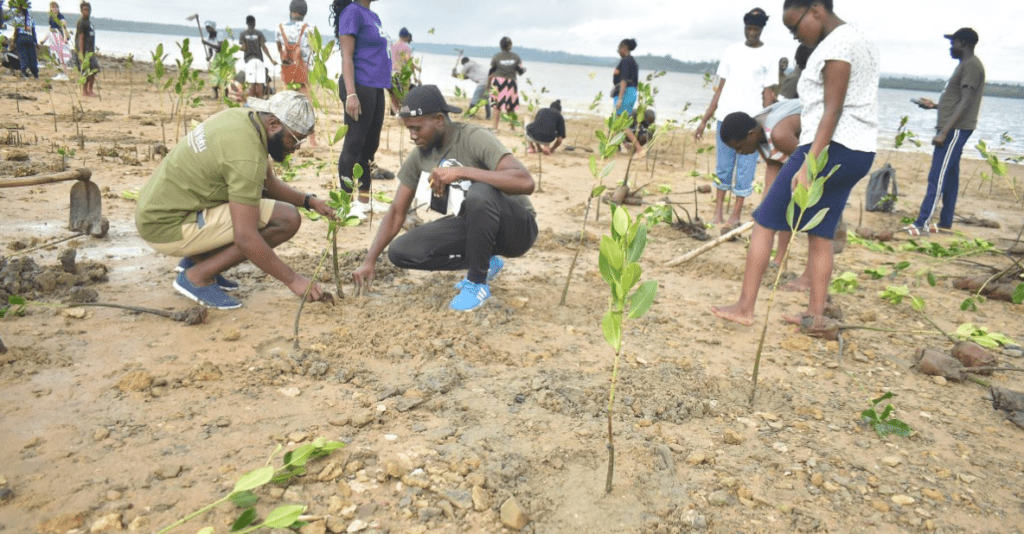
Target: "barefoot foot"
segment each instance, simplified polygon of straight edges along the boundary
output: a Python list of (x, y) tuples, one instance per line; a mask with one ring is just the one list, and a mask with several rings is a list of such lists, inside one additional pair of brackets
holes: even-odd
[(746, 326), (750, 326), (754, 324), (753, 313), (747, 314), (741, 311), (738, 305), (734, 304), (729, 306), (709, 306), (709, 310), (717, 317)]

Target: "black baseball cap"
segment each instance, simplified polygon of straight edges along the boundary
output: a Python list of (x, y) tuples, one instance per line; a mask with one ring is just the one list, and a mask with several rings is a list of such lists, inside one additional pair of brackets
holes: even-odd
[(462, 109), (447, 104), (442, 94), (436, 85), (422, 85), (409, 91), (399, 111), (399, 115), (404, 118), (416, 117), (438, 113), (461, 113)]
[(958, 30), (952, 34), (943, 35), (946, 38), (952, 40), (959, 40), (968, 45), (973, 45), (977, 44), (979, 40), (979, 36), (977, 32), (970, 28), (966, 27)]

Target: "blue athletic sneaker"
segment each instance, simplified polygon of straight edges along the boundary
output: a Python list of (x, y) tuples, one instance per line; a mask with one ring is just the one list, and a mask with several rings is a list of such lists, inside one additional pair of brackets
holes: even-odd
[[(220, 288), (225, 291), (233, 291), (239, 289), (239, 283), (235, 281), (225, 278), (220, 274), (215, 275), (215, 281)], [(190, 268), (195, 265), (195, 262), (188, 257), (183, 257), (175, 269), (176, 272), (182, 272)]]
[(477, 284), (467, 280), (460, 283), (460, 292), (450, 303), (449, 308), (456, 311), (471, 311), (482, 306), (491, 295), (488, 285), (485, 283)]
[(178, 274), (173, 286), (178, 292), (196, 302), (208, 307), (225, 310), (230, 309), (236, 309), (241, 307), (241, 302), (227, 295), (216, 283), (200, 287), (196, 286), (189, 281), (184, 271)]
[[(490, 258), (488, 271), (486, 280), (489, 282), (493, 281), (503, 268), (505, 263), (500, 257), (495, 255)], [(457, 289), (461, 289), (464, 283), (468, 283), (468, 279), (465, 278), (453, 286)]]

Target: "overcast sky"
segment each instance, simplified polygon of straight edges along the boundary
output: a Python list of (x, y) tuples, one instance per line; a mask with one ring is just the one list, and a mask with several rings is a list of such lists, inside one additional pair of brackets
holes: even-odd
[[(603, 0), (379, 0), (370, 4), (393, 38), (404, 25), (413, 33), (414, 41), (493, 46), (506, 34), (518, 46), (583, 54), (614, 56), (619, 40), (633, 36), (639, 44), (635, 54), (669, 55), (680, 60), (717, 60), (726, 45), (743, 40), (743, 13), (760, 6), (771, 16), (762, 39), (782, 55), (790, 55), (797, 46), (781, 23), (782, 1), (722, 0), (650, 0), (638, 2)], [(956, 66), (943, 35), (965, 26), (973, 27), (981, 35), (976, 51), (985, 64), (989, 81), (1024, 82), (1024, 0), (931, 0), (927, 2), (900, 0), (834, 0), (836, 13), (846, 21), (861, 25), (877, 42), (882, 53), (882, 72), (948, 77)], [(269, 29), (286, 18), (289, 0), (220, 0), (215, 2), (144, 0), (92, 1), (94, 16), (153, 22), (186, 23), (185, 18), (197, 10), (201, 18), (217, 20), (219, 26), (243, 27), (246, 14), (254, 15), (260, 28)], [(329, 0), (309, 0), (307, 20), (323, 29), (328, 26)], [(77, 11), (77, 2), (62, 0), (63, 11)]]

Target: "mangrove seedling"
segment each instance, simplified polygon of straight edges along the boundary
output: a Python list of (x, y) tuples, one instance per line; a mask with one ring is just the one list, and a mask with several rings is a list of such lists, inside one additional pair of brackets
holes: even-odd
[(607, 446), (609, 455), (605, 491), (611, 493), (614, 471), (613, 411), (618, 371), (622, 352), (622, 333), (624, 320), (640, 318), (649, 310), (656, 296), (657, 282), (650, 280), (644, 282), (633, 292), (643, 273), (639, 261), (647, 243), (647, 225), (639, 218), (632, 220), (627, 208), (612, 204), (611, 236), (602, 236), (600, 247), (599, 268), (602, 278), (609, 287), (610, 293), (608, 308), (602, 319), (601, 327), (605, 339), (615, 352), (612, 370), (607, 408), (608, 435)]
[(888, 391), (879, 397), (870, 401), (870, 407), (861, 412), (861, 419), (867, 424), (882, 438), (889, 434), (894, 434), (905, 437), (911, 434), (913, 430), (908, 424), (892, 416), (895, 411), (894, 406), (887, 402), (879, 415), (876, 409), (881, 402), (892, 398), (896, 395)]
[[(273, 468), (273, 459), (283, 448), (279, 444), (263, 467), (250, 471), (239, 478), (230, 493), (215, 502), (196, 511), (160, 530), (157, 534), (164, 534), (228, 501), (245, 510), (231, 526), (231, 532), (249, 533), (262, 529), (298, 529), (307, 524), (298, 518), (307, 508), (303, 505), (286, 505), (278, 507), (268, 513), (261, 523), (257, 521), (258, 515), (255, 507), (260, 498), (254, 491), (269, 483), (281, 484), (296, 476), (305, 475), (307, 463), (313, 459), (326, 456), (346, 445), (337, 441), (328, 441), (322, 437), (302, 445), (284, 455), (282, 467)], [(212, 526), (197, 531), (202, 534), (211, 534), (215, 531)]]
[[(798, 180), (787, 208), (787, 219), (791, 232), (795, 235), (799, 232), (807, 232), (817, 226), (827, 214), (830, 208), (824, 208), (817, 212), (814, 217), (807, 221), (802, 220), (807, 209), (814, 206), (820, 201), (823, 194), (826, 181), (839, 169), (838, 164), (827, 174), (822, 174), (828, 163), (828, 149), (827, 147), (815, 158), (812, 154), (808, 153), (805, 160), (807, 169), (809, 187)], [(760, 361), (766, 337), (769, 317), (776, 293), (781, 280), (783, 269), (778, 269), (775, 280), (772, 285), (761, 333), (755, 356), (752, 377), (752, 387), (749, 401), (752, 407), (755, 398)], [(791, 248), (786, 251), (781, 261), (784, 266), (788, 259)]]

